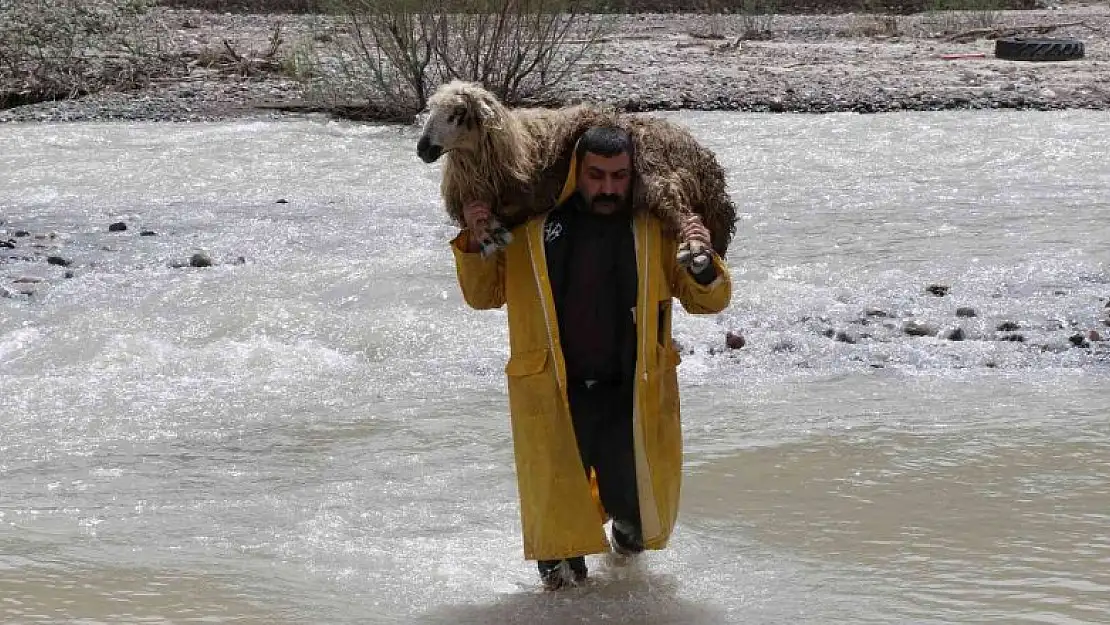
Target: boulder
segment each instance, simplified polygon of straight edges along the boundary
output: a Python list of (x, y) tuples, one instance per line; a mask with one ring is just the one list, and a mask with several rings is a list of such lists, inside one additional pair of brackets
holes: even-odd
[(205, 252), (199, 252), (192, 255), (188, 264), (192, 267), (200, 268), (207, 267), (211, 267), (213, 263), (212, 259)]

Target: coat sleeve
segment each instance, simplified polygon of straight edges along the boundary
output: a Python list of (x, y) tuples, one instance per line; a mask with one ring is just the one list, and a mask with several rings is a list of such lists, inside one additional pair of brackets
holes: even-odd
[(504, 252), (499, 252), (491, 258), (483, 258), (479, 252), (467, 252), (465, 249), (468, 232), (464, 229), (450, 242), (455, 260), (458, 280), (463, 297), (467, 304), (475, 309), (497, 309), (505, 304), (504, 273)]
[(715, 272), (715, 277), (706, 284), (700, 283), (688, 269), (680, 265), (674, 260), (677, 252), (677, 244), (672, 243), (664, 247), (668, 250), (667, 265), (670, 271), (672, 294), (677, 297), (685, 310), (692, 314), (710, 314), (722, 311), (731, 303), (731, 277), (723, 260), (715, 253), (711, 253), (712, 269), (706, 270)]

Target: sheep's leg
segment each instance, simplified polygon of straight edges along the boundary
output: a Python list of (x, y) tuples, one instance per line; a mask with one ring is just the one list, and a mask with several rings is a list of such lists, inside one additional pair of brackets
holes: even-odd
[(496, 217), (491, 216), (490, 220), (489, 229), (490, 236), (498, 247), (502, 249), (506, 248), (513, 240), (512, 233), (499, 222)]
[(503, 226), (497, 218), (491, 215), (486, 222), (486, 231), (487, 235), (481, 242), (481, 253), (483, 257), (487, 257), (507, 247), (512, 242), (512, 236), (509, 230)]
[[(657, 196), (662, 212), (672, 218), (677, 233), (681, 233), (685, 218), (691, 214), (688, 208), (681, 190), (673, 181), (656, 179), (648, 183), (657, 186)], [(694, 272), (699, 272), (705, 269), (711, 261), (709, 250), (699, 241), (681, 241), (676, 257), (676, 261), (680, 266), (692, 268)]]
[(676, 261), (682, 266), (690, 266), (695, 273), (699, 273), (707, 267), (711, 263), (711, 258), (707, 249), (701, 241), (682, 241), (676, 255)]
[(690, 241), (686, 243), (691, 253), (692, 260), (691, 265), (695, 273), (699, 273), (705, 269), (711, 262), (711, 258), (705, 245), (700, 241)]

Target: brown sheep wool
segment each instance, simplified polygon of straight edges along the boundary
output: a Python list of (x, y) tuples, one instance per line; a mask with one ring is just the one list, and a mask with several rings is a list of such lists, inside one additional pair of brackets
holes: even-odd
[(555, 109), (531, 108), (508, 109), (494, 95), (476, 83), (452, 81), (441, 86), (429, 100), (430, 117), (425, 125), (425, 137), (430, 125), (449, 119), (458, 124), (457, 142), (445, 151), (441, 192), (449, 216), (460, 226), (464, 225), (462, 207), (473, 199), (488, 202), (494, 214), (508, 230), (555, 205), (566, 181), (576, 142), (586, 130), (595, 125), (615, 125), (629, 130), (634, 143), (634, 207), (644, 207), (661, 218), (675, 233), (688, 213), (698, 214), (711, 234), (713, 248), (723, 259), (735, 233), (737, 209), (728, 196), (724, 172), (713, 153), (698, 143), (686, 128), (659, 117), (620, 114), (607, 108), (584, 104)]

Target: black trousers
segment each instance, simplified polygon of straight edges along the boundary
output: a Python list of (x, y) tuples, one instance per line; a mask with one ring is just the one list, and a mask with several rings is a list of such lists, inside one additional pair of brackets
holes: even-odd
[[(629, 524), (634, 528), (639, 541), (640, 521), (632, 425), (633, 399), (633, 383), (619, 384), (592, 383), (570, 381), (568, 395), (573, 424), (583, 466), (588, 478), (591, 468), (597, 474), (598, 488), (602, 504), (611, 518)], [(542, 560), (537, 562), (541, 575), (546, 575), (558, 566), (559, 560)], [(569, 559), (571, 567), (576, 573), (586, 575), (584, 556)]]
[(601, 502), (609, 516), (615, 520), (631, 524), (639, 531), (640, 521), (633, 436), (633, 383), (615, 384), (597, 383), (592, 385), (579, 381), (568, 384), (569, 405), (582, 462), (588, 477), (591, 468), (596, 472)]

